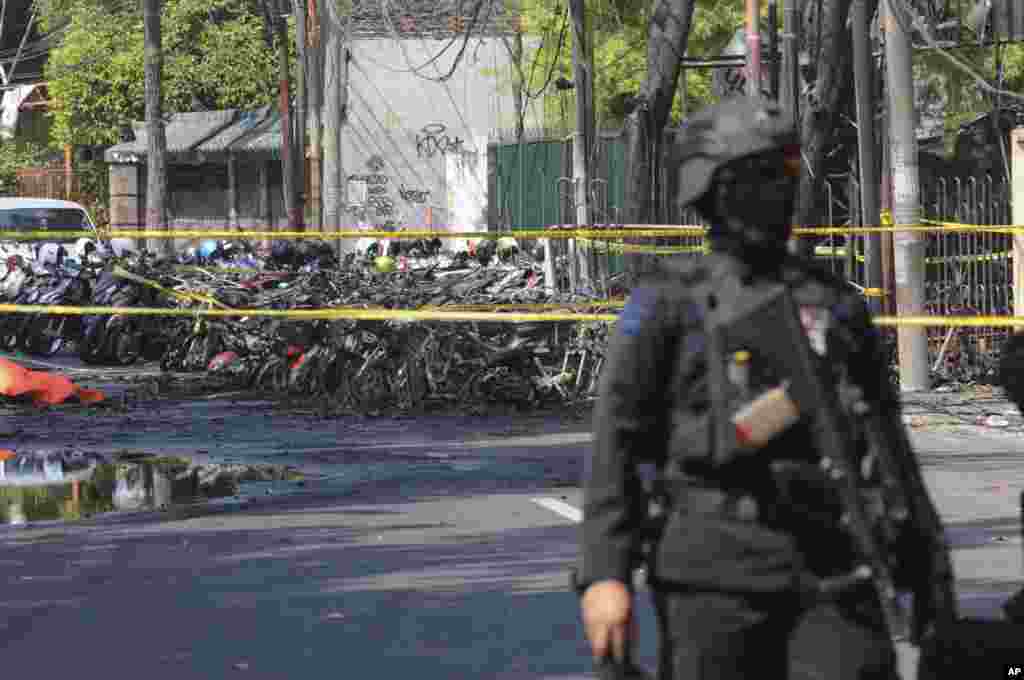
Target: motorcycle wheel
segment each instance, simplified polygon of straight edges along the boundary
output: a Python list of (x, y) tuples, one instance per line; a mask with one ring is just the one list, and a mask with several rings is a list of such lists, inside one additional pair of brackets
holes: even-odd
[(479, 370), (464, 386), (460, 395), (463, 402), (478, 405), (498, 403), (512, 404), (520, 408), (527, 407), (535, 404), (537, 399), (537, 390), (530, 377), (521, 366), (513, 364), (499, 364)]
[(0, 348), (8, 352), (13, 352), (17, 350), (18, 346), (18, 335), (12, 332), (12, 333), (4, 335), (0, 340)]
[(321, 394), (324, 390), (323, 372), (325, 365), (322, 350), (312, 350), (301, 365), (290, 370), (290, 391), (305, 395), (314, 395)]
[(193, 336), (188, 342), (183, 367), (185, 371), (205, 371), (213, 357), (216, 356), (214, 341), (209, 335), (204, 335), (200, 336)]
[(142, 333), (137, 331), (133, 324), (120, 324), (109, 330), (103, 353), (106, 359), (115, 365), (126, 366), (134, 364), (141, 355), (142, 345)]
[[(44, 317), (36, 320), (28, 327), (24, 343), (24, 347), (30, 354), (45, 357), (52, 357), (61, 351), (65, 344), (65, 339), (63, 335), (65, 324), (64, 319), (58, 320)], [(55, 321), (57, 325), (56, 331), (50, 331), (51, 327)]]
[(145, 361), (161, 361), (167, 352), (169, 345), (166, 338), (161, 337), (159, 338), (149, 338), (144, 344), (142, 355)]
[(56, 355), (65, 347), (65, 339), (62, 337), (32, 336), (28, 341), (27, 351), (31, 354), (48, 358)]
[(350, 395), (349, 371), (356, 365), (353, 356), (340, 350), (327, 364), (322, 381), (323, 388), (326, 394), (333, 395), (341, 399), (347, 399)]
[(350, 393), (354, 402), (362, 409), (369, 409), (378, 408), (388, 405), (395, 400), (394, 388), (391, 367), (382, 362), (368, 367), (359, 375), (352, 378), (350, 384)]
[(97, 364), (102, 363), (103, 359), (102, 353), (106, 338), (106, 320), (100, 319), (83, 334), (81, 342), (79, 346), (79, 356), (82, 361), (87, 364)]
[(274, 358), (270, 360), (262, 369), (256, 379), (256, 385), (257, 389), (269, 392), (282, 393), (287, 391), (290, 375), (290, 370), (286, 361)]

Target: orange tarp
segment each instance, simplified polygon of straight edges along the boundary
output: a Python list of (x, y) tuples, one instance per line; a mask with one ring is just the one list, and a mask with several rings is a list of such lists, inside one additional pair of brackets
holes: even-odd
[(65, 375), (27, 369), (11, 361), (0, 358), (0, 396), (15, 397), (29, 395), (37, 406), (60, 404), (73, 397), (84, 403), (93, 403), (104, 400), (105, 396), (101, 391), (82, 388), (76, 385)]

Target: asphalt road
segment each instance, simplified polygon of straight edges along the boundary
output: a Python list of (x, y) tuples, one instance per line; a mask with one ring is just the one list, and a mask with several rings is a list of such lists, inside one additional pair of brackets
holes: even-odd
[[(85, 670), (114, 678), (363, 678), (576, 678), (589, 676), (590, 664), (565, 574), (576, 556), (579, 492), (576, 487), (589, 440), (586, 423), (556, 418), (331, 418), (273, 413), (266, 403), (217, 399), (178, 402), (162, 400), (132, 402), (125, 412), (58, 409), (44, 413), (0, 409), (0, 439), (18, 448), (74, 446), (101, 451), (132, 449), (154, 453), (182, 453), (215, 460), (273, 461), (295, 465), (310, 475), (304, 485), (277, 485), (265, 495), (159, 513), (109, 516), (70, 525), (52, 524), (0, 529), (0, 666), (44, 678)], [(984, 431), (913, 432), (928, 484), (950, 529), (963, 612), (995, 617), (1004, 598), (1024, 582), (1018, 500), (1024, 481), (1024, 442)], [(641, 596), (639, 660), (649, 668), (654, 665), (653, 614)]]

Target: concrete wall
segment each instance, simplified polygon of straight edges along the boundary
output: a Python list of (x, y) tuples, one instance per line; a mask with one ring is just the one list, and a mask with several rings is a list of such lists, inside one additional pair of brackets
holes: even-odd
[[(354, 222), (369, 227), (387, 225), (485, 229), (487, 137), (502, 129), (513, 129), (516, 119), (511, 84), (512, 65), (506, 48), (500, 39), (473, 40), (454, 75), (443, 83), (426, 80), (448, 74), (459, 44), (453, 45), (436, 63), (422, 66), (449, 43), (443, 40), (415, 40), (369, 39), (356, 41), (350, 73), (349, 124), (343, 136), (343, 160), (346, 176), (355, 182), (349, 185), (349, 201), (360, 204), (353, 212)], [(540, 124), (543, 115), (538, 102), (527, 110), (526, 127)], [(420, 76), (410, 70), (421, 66)]]
[[(349, 122), (343, 133), (342, 154), (345, 177), (350, 179), (348, 195), (351, 209), (345, 226), (371, 228), (380, 226), (447, 227), (460, 230), (486, 230), (488, 137), (500, 130), (514, 129), (516, 118), (511, 84), (513, 71), (507, 50), (501, 39), (472, 40), (453, 76), (442, 83), (423, 78), (447, 75), (461, 43), (454, 43), (436, 62), (412, 72), (449, 45), (449, 40), (364, 39), (356, 41), (350, 73)], [(182, 169), (191, 174), (207, 171), (218, 181), (196, 181), (174, 190), (176, 165), (170, 167), (169, 222), (174, 228), (226, 228), (230, 224), (225, 165)], [(266, 162), (250, 157), (237, 158), (239, 228), (285, 228), (279, 161)], [(543, 119), (539, 102), (532, 103), (526, 115), (526, 128), (539, 125)], [(145, 166), (139, 166), (139, 203), (144, 211)], [(356, 247), (353, 240), (343, 243), (344, 250)]]
[[(1012, 221), (1015, 226), (1024, 226), (1024, 127), (1012, 130), (1009, 154), (1012, 158), (1012, 166), (1011, 213)], [(1024, 317), (1024, 236), (1017, 234), (1013, 234), (1013, 292), (1014, 316)], [(1013, 329), (1017, 332), (1024, 332), (1024, 326)]]

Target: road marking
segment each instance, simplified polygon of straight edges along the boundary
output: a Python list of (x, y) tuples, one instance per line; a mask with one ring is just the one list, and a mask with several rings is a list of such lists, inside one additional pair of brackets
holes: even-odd
[(581, 510), (569, 504), (557, 499), (549, 498), (534, 498), (532, 502), (574, 522), (581, 522), (583, 518), (583, 514)]

